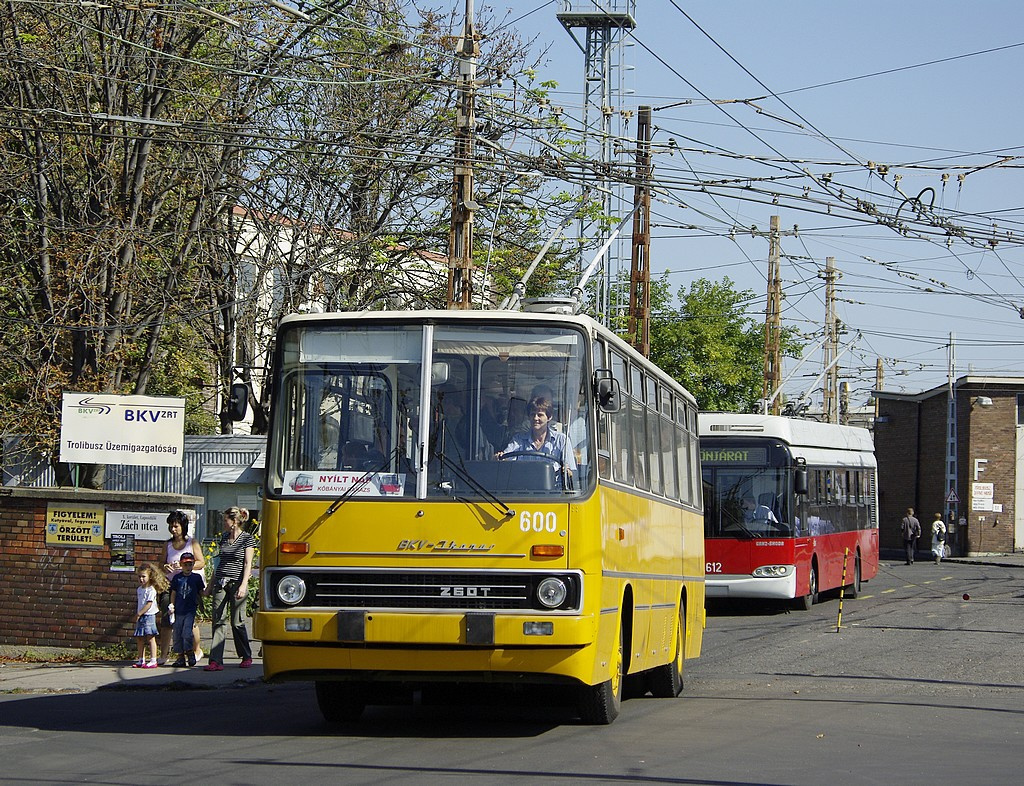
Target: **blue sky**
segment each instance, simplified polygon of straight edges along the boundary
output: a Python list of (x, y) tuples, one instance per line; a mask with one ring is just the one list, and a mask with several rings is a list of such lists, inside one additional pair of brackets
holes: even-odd
[[(819, 330), (824, 319), (823, 285), (817, 274), (831, 255), (839, 271), (837, 314), (850, 331), (843, 341), (862, 336), (843, 358), (842, 376), (854, 389), (854, 403), (864, 403), (873, 384), (876, 357), (884, 358), (886, 389), (915, 392), (946, 383), (948, 334), (955, 334), (957, 375), (1024, 375), (1024, 188), (1024, 144), (1019, 77), (1024, 71), (1024, 5), (1006, 2), (739, 2), (638, 0), (634, 45), (624, 49), (627, 64), (625, 107), (654, 106), (655, 175), (673, 186), (652, 210), (652, 273), (670, 270), (674, 289), (698, 277), (729, 278), (758, 295), (750, 314), (763, 320), (769, 217), (779, 214), (783, 231), (799, 226), (799, 234), (782, 237), (783, 322), (807, 333)], [(561, 2), (507, 0), (491, 6), (540, 47), (550, 45), (542, 76), (560, 83), (553, 98), (573, 118), (581, 113), (584, 56), (555, 17)], [(813, 358), (787, 386), (789, 393), (801, 392), (817, 372)], [(697, 181), (725, 182), (706, 194), (693, 189)], [(902, 234), (883, 224), (901, 220), (907, 230)], [(859, 199), (873, 214), (852, 209)], [(758, 227), (758, 237), (734, 228)]]

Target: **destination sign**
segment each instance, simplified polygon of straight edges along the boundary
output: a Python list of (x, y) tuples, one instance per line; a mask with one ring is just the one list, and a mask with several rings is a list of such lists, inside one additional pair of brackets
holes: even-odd
[(766, 466), (767, 462), (767, 449), (763, 447), (753, 447), (731, 446), (729, 447), (710, 447), (701, 449), (701, 462), (712, 464), (736, 464)]

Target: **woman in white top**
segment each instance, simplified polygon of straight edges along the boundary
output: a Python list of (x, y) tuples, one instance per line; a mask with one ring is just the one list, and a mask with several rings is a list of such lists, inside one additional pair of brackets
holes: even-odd
[(546, 456), (556, 461), (567, 482), (577, 470), (574, 451), (565, 433), (550, 428), (554, 410), (551, 400), (542, 396), (531, 399), (526, 412), (530, 420), (530, 427), (513, 435), (505, 449), (495, 454), (498, 459), (509, 458), (513, 460), (543, 460)]
[[(188, 535), (189, 523), (188, 514), (182, 510), (174, 510), (167, 517), (168, 528), (171, 536), (165, 545), (165, 562), (162, 567), (168, 581), (182, 571), (179, 562), (181, 554), (189, 551), (194, 557), (193, 572), (203, 572), (205, 562), (200, 544)], [(172, 634), (172, 629), (166, 607), (170, 597), (168, 592), (167, 601), (161, 600), (161, 618), (158, 622), (160, 630), (161, 665), (169, 659)], [(197, 620), (193, 627), (193, 640), (194, 652), (197, 661), (204, 655), (200, 646), (200, 634), (197, 614)]]
[(932, 524), (932, 542), (931, 549), (935, 564), (939, 564), (944, 554), (947, 529), (942, 519), (942, 513), (936, 513), (935, 518)]

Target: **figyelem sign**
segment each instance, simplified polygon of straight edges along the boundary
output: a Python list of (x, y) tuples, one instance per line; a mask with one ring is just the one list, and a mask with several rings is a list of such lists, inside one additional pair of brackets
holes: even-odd
[(71, 463), (182, 467), (185, 398), (110, 395), (66, 392), (63, 396), (60, 447), (60, 462)]

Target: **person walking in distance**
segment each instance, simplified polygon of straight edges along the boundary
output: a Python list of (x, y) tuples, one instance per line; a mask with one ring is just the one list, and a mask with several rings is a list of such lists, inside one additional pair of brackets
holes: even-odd
[(917, 542), (922, 533), (921, 526), (919, 520), (915, 517), (913, 508), (907, 508), (906, 513), (901, 522), (901, 530), (905, 548), (906, 560), (907, 565), (913, 564), (914, 560)]
[(945, 542), (947, 531), (941, 513), (936, 513), (931, 527), (932, 537), (931, 549), (935, 563), (939, 564), (944, 556)]

